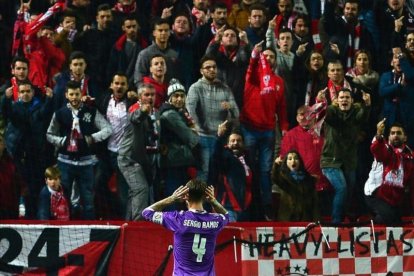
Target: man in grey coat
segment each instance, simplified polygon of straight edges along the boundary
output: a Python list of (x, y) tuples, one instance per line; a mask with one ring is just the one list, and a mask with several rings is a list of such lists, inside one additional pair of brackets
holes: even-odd
[(239, 114), (239, 110), (236, 103), (231, 89), (217, 78), (217, 65), (215, 59), (211, 57), (206, 56), (200, 61), (201, 66), (200, 71), (202, 78), (192, 85), (189, 90), (186, 101), (186, 106), (191, 117), (193, 118), (196, 125), (196, 129), (200, 137), (201, 161), (201, 168), (197, 174), (202, 181), (207, 181), (209, 163), (217, 142), (216, 132), (219, 125), (225, 121), (238, 123)]

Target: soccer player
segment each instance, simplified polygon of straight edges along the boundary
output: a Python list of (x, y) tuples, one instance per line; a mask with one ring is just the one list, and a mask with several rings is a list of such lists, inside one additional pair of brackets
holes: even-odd
[[(190, 180), (185, 186), (181, 186), (170, 196), (157, 202), (143, 210), (142, 214), (144, 218), (158, 224), (160, 224), (174, 232), (174, 270), (173, 275), (215, 275), (214, 266), (214, 252), (217, 235), (229, 221), (228, 211), (215, 199), (213, 186), (208, 186), (203, 182), (199, 180)], [(179, 200), (186, 200), (188, 211), (183, 211), (161, 212), (163, 208), (174, 203)], [(209, 202), (217, 213), (208, 213), (203, 208), (203, 201)]]

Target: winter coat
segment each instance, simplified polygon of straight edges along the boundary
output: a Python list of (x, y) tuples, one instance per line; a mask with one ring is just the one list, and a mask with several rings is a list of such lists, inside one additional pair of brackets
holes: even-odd
[(174, 167), (178, 167), (194, 165), (196, 161), (192, 151), (199, 142), (199, 136), (195, 131), (189, 127), (185, 115), (172, 105), (168, 103), (164, 103), (159, 111), (160, 115), (161, 134), (160, 141), (165, 150), (161, 155), (161, 167), (165, 167), (169, 168)]
[(274, 163), (272, 170), (272, 182), (280, 188), (280, 201), (277, 221), (314, 221), (319, 218), (318, 201), (316, 191), (314, 187), (315, 179), (308, 174), (306, 174), (303, 180), (297, 181), (288, 173), (283, 172), (278, 164)]

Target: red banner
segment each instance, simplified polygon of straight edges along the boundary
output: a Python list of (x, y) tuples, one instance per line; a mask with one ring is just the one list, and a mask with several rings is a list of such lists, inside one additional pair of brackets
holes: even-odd
[[(414, 275), (414, 229), (411, 225), (402, 227), (375, 227), (370, 226), (345, 228), (323, 227), (313, 225), (308, 227), (302, 224), (250, 223), (237, 223), (226, 227), (220, 234), (217, 241), (216, 256), (216, 275), (246, 275), (251, 276), (290, 275), (384, 275), (391, 271), (395, 275)], [(159, 275), (171, 275), (173, 263), (172, 252), (172, 233), (155, 224), (143, 222), (124, 223), (118, 222), (105, 223), (101, 221), (102, 225), (92, 225), (0, 224), (0, 272), (15, 273), (25, 275)]]

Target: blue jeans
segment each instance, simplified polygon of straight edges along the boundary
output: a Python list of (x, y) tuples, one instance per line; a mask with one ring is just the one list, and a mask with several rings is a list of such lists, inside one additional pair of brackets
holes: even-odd
[[(260, 191), (262, 202), (264, 206), (271, 204), (271, 194), (272, 196), (271, 187), (271, 183), (270, 174), (272, 166), (274, 144), (275, 142), (275, 134), (274, 130), (262, 131), (254, 130), (247, 128), (242, 125), (241, 128), (244, 139), (244, 143), (247, 150), (252, 161), (256, 163), (253, 167), (254, 171), (258, 167), (260, 182)], [(257, 163), (255, 158), (258, 153)]]
[(345, 171), (339, 168), (322, 168), (322, 172), (330, 182), (334, 189), (334, 195), (332, 205), (332, 223), (339, 223), (343, 221), (344, 213), (347, 206), (344, 206), (346, 202), (351, 203), (347, 198), (347, 194), (352, 194), (353, 189), (355, 185), (355, 170)]
[(61, 173), (61, 182), (67, 196), (69, 199), (72, 190), (72, 186), (75, 180), (78, 186), (81, 200), (83, 204), (83, 218), (89, 220), (95, 219), (94, 196), (94, 170), (93, 165), (80, 166), (74, 165), (69, 164), (58, 161), (58, 166)]
[(201, 157), (201, 169), (198, 170), (197, 174), (197, 178), (205, 182), (207, 182), (209, 169), (209, 163), (215, 149), (217, 141), (217, 137), (204, 136), (200, 136), (200, 140), (199, 141), (200, 145)]
[[(101, 157), (98, 163), (95, 176), (96, 188), (97, 195), (101, 196), (104, 204), (110, 205), (110, 209), (121, 218), (125, 218), (126, 207), (128, 198), (128, 185), (124, 177), (119, 169), (117, 160), (118, 154), (109, 150), (105, 156)], [(117, 191), (117, 195), (114, 197), (113, 193), (108, 189), (108, 183), (114, 171), (116, 175)]]

